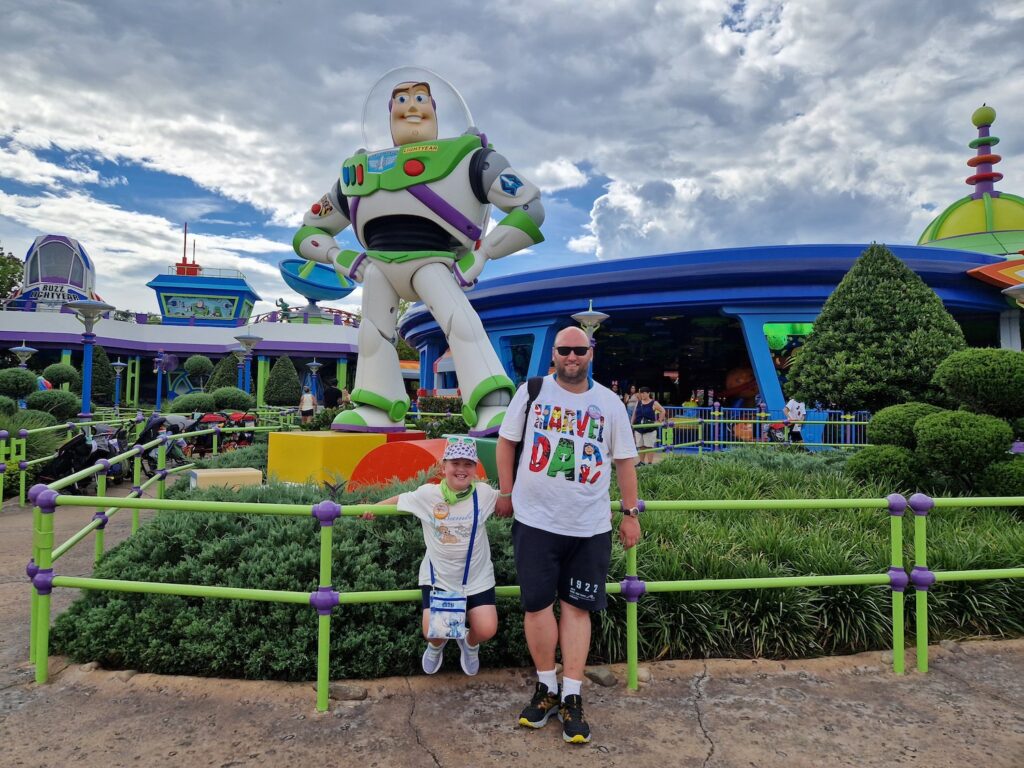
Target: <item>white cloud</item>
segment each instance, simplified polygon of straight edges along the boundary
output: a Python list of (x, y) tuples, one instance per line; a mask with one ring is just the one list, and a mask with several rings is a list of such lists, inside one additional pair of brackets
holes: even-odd
[(568, 189), (583, 187), (588, 181), (588, 176), (572, 162), (565, 158), (559, 158), (553, 161), (545, 161), (539, 164), (534, 172), (530, 175), (530, 179), (545, 193)]

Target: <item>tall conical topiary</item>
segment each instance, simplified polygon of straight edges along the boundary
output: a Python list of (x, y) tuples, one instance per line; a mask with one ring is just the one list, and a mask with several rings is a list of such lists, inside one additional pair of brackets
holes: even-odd
[(963, 332), (932, 289), (883, 245), (873, 244), (865, 250), (827, 300), (806, 343), (795, 358), (790, 374), (787, 395), (793, 394), (808, 403), (818, 402), (850, 410), (876, 410), (902, 402), (934, 399), (938, 393), (929, 383), (940, 361), (966, 346)]
[(267, 404), (281, 406), (297, 406), (301, 393), (301, 386), (297, 372), (294, 365), (288, 356), (281, 356), (276, 360), (269, 373), (266, 386), (265, 400)]
[[(113, 397), (115, 385), (115, 372), (104, 348), (98, 344), (94, 344), (92, 352), (92, 369), (90, 399), (94, 402), (113, 402)], [(72, 390), (81, 395), (82, 389), (82, 383), (80, 375), (78, 381), (72, 383)]]
[(228, 354), (217, 362), (209, 379), (205, 385), (205, 390), (211, 392), (218, 388), (228, 386), (236, 386), (238, 381), (237, 372), (237, 360), (234, 355)]

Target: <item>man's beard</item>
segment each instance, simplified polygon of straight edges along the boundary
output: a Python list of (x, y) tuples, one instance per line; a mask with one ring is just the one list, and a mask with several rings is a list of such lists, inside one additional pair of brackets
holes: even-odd
[(589, 366), (585, 365), (578, 366), (577, 373), (573, 374), (568, 373), (565, 366), (557, 363), (555, 366), (558, 379), (564, 383), (574, 385), (579, 384), (587, 380)]

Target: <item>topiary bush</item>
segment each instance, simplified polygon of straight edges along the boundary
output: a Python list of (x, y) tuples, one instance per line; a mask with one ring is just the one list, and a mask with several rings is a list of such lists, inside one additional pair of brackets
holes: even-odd
[(898, 446), (912, 450), (917, 446), (913, 427), (920, 418), (944, 410), (937, 406), (925, 403), (914, 402), (886, 407), (874, 414), (867, 426), (868, 442), (874, 445), (883, 445)]
[(185, 362), (183, 366), (191, 381), (193, 381), (197, 386), (202, 387), (210, 378), (214, 370), (214, 365), (208, 356), (196, 354), (198, 355), (191, 355)]
[(170, 413), (206, 413), (218, 410), (217, 402), (213, 394), (201, 392), (194, 392), (188, 394), (179, 396), (173, 399), (169, 404), (166, 410)]
[(13, 367), (0, 370), (0, 394), (16, 400), (24, 399), (32, 393), (38, 390), (38, 386), (36, 374), (29, 370), (18, 367)]
[(222, 387), (229, 386), (233, 387), (237, 385), (237, 360), (233, 355), (229, 354), (217, 362), (211, 375), (205, 386), (205, 390), (211, 392)]
[(1024, 353), (1007, 349), (972, 348), (959, 351), (950, 356), (937, 367), (933, 379), (956, 403), (972, 411), (1012, 419), (1024, 416)]
[(55, 363), (48, 366), (43, 370), (42, 375), (44, 378), (56, 387), (66, 384), (70, 385), (71, 389), (80, 391), (81, 383), (81, 374), (72, 366), (65, 363)]
[(863, 481), (880, 482), (887, 478), (893, 481), (902, 489), (912, 491), (920, 487), (920, 465), (914, 454), (908, 448), (894, 445), (868, 445), (849, 456), (846, 463), (846, 470), (853, 478)]
[(72, 392), (56, 389), (37, 391), (28, 396), (26, 403), (29, 409), (50, 413), (59, 421), (65, 421), (75, 418), (82, 410), (82, 400)]
[(882, 244), (873, 244), (864, 251), (827, 300), (804, 346), (793, 360), (788, 383), (801, 401), (833, 404), (847, 410), (879, 410), (892, 404), (917, 400), (933, 401), (935, 394), (931, 379), (940, 361), (966, 346), (963, 332), (932, 289)]
[[(107, 401), (112, 402), (115, 385), (115, 372), (104, 348), (96, 343), (93, 348), (92, 376), (91, 389), (91, 399), (95, 401)], [(79, 383), (77, 392), (81, 393), (81, 381)]]
[(253, 408), (255, 404), (255, 398), (239, 388), (238, 387), (220, 387), (212, 392), (212, 396), (215, 402), (217, 409), (228, 410), (240, 410), (244, 411)]
[(976, 485), (976, 490), (981, 494), (987, 496), (1013, 496), (1024, 497), (1024, 456), (1017, 456), (1007, 460), (997, 461), (987, 467), (981, 474)]
[(297, 406), (301, 393), (301, 386), (298, 374), (293, 363), (288, 356), (281, 356), (274, 363), (268, 375), (265, 391), (265, 402), (270, 405), (283, 406)]
[(15, 400), (5, 395), (0, 395), (0, 414), (10, 415), (14, 413), (18, 410), (18, 405)]
[(929, 469), (958, 480), (968, 488), (972, 486), (975, 477), (991, 463), (1005, 456), (1012, 443), (1013, 431), (1007, 422), (993, 416), (971, 413), (967, 411), (942, 411), (919, 419), (914, 428), (917, 445), (916, 454), (920, 462)]

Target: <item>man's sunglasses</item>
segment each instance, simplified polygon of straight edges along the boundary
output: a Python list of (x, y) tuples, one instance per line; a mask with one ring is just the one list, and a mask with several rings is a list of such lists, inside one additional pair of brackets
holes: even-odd
[(590, 350), (590, 346), (558, 346), (554, 348), (560, 356), (567, 357), (570, 353), (574, 353), (578, 357), (584, 357)]

